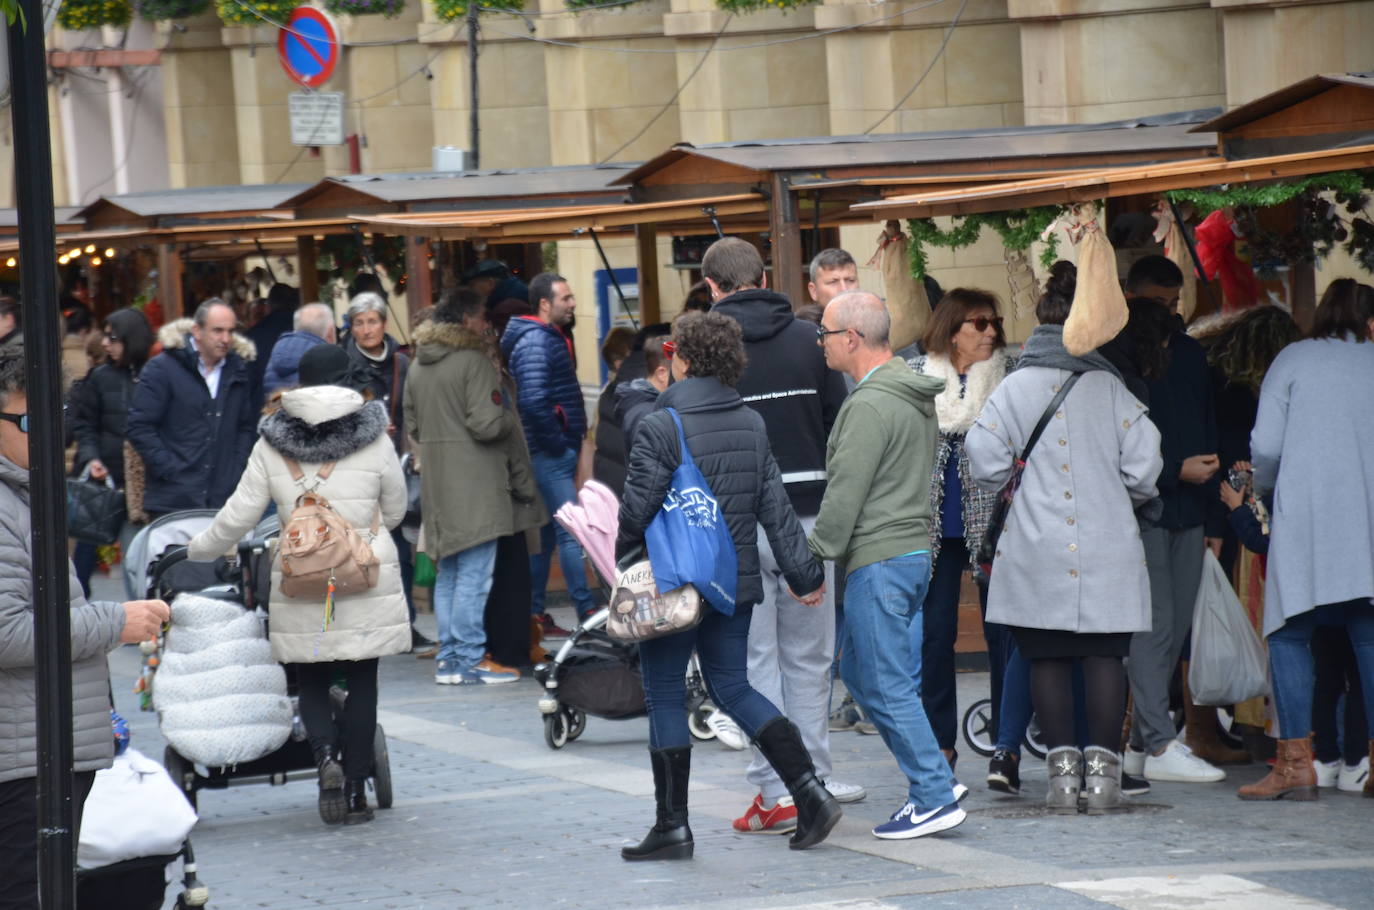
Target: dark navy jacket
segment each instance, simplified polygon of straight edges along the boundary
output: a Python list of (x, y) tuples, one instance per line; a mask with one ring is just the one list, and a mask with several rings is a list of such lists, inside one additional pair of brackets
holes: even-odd
[[(245, 359), (233, 349), (226, 357), (214, 400), (197, 367), (197, 355), (186, 336), (180, 336), (180, 344), (169, 344), (168, 332), (163, 333), (164, 352), (151, 359), (140, 374), (126, 423), (126, 436), (145, 462), (146, 484), (143, 508), (152, 515), (195, 508), (220, 508), (236, 488), (257, 437), (258, 406)], [(251, 346), (241, 345), (236, 335), (235, 349), (251, 350)]]
[(518, 389), (517, 405), (531, 453), (557, 457), (579, 450), (587, 428), (584, 400), (576, 376), (568, 343), (557, 327), (531, 316), (518, 316), (510, 320), (501, 338), (501, 348)]
[(263, 377), (263, 388), (264, 396), (270, 397), (273, 392), (281, 388), (292, 388), (299, 384), (299, 367), (301, 359), (308, 350), (327, 341), (310, 332), (293, 331), (284, 334), (278, 338), (273, 346)]

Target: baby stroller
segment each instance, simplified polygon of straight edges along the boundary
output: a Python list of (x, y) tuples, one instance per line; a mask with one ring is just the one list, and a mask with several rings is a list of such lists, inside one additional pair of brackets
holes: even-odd
[[(587, 715), (617, 720), (643, 716), (647, 713), (637, 647), (612, 640), (605, 630), (609, 610), (603, 607), (578, 624), (550, 661), (535, 666), (534, 676), (545, 689), (537, 705), (544, 720), (546, 744), (556, 751), (585, 731)], [(619, 507), (615, 495), (598, 481), (588, 481), (580, 492), (578, 502), (565, 505), (554, 517), (581, 543), (603, 589), (611, 587), (615, 576), (613, 553)], [(709, 702), (697, 659), (694, 654), (687, 670), (686, 705), (689, 729), (695, 738), (708, 741), (718, 734), (706, 723), (715, 709)]]
[[(192, 594), (237, 606), (241, 623), (256, 615), (257, 606), (268, 607), (273, 536), (277, 533), (278, 520), (275, 516), (260, 524), (253, 534), (239, 544), (236, 556), (208, 562), (190, 562), (184, 544), (172, 544), (150, 561), (147, 573), (147, 596), (173, 602), (179, 595)], [(290, 706), (286, 721), (291, 731), (280, 746), (254, 758), (211, 767), (187, 758), (169, 744), (164, 753), (164, 766), (194, 808), (199, 791), (262, 783), (278, 786), (293, 780), (317, 780), (317, 765), (299, 715), (296, 682), (289, 666), (284, 668)], [(165, 515), (139, 534), (153, 532), (163, 538), (188, 540), (211, 522), (214, 512), (199, 510)], [(379, 807), (387, 810), (394, 803), (387, 745), (383, 728), (378, 724), (373, 740), (373, 773), (369, 780)], [(347, 695), (337, 686), (331, 690), (339, 718)], [(165, 664), (167, 638), (160, 639), (158, 656)], [(159, 686), (155, 675), (148, 678), (155, 697)], [(167, 737), (166, 719), (161, 709), (159, 720)], [(178, 609), (174, 602), (172, 620), (176, 621)]]

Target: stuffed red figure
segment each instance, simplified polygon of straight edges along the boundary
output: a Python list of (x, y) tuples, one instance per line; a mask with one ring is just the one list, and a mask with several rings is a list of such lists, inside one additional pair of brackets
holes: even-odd
[(1224, 312), (1231, 312), (1252, 306), (1259, 300), (1260, 286), (1251, 267), (1239, 259), (1235, 249), (1237, 237), (1233, 228), (1234, 222), (1223, 210), (1217, 210), (1209, 215), (1195, 230), (1196, 250), (1208, 280), (1220, 279), (1224, 298)]

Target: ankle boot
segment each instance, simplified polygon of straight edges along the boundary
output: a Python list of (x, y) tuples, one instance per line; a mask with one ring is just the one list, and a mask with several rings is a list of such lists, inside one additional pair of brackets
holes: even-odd
[(1047, 811), (1051, 814), (1071, 815), (1077, 814), (1083, 774), (1083, 754), (1077, 747), (1060, 747), (1050, 751), (1046, 759), (1049, 776), (1049, 784), (1046, 796)]
[(345, 785), (347, 812), (344, 821), (346, 825), (360, 824), (372, 821), (374, 817), (373, 810), (369, 807), (366, 794), (366, 780), (348, 780)]
[(626, 846), (621, 849), (622, 858), (631, 861), (669, 859), (691, 859), (694, 851), (693, 835), (688, 824), (688, 786), (690, 774), (691, 746), (649, 751), (655, 784), (656, 823), (638, 846)]
[(1086, 797), (1086, 813), (1090, 815), (1108, 814), (1121, 811), (1125, 808), (1121, 787), (1121, 754), (1103, 747), (1089, 746), (1082, 752), (1085, 766), (1083, 792)]
[(1309, 737), (1300, 739), (1279, 740), (1274, 767), (1266, 777), (1256, 783), (1239, 788), (1237, 795), (1241, 800), (1274, 800), (1286, 798), (1303, 801), (1312, 801), (1317, 799), (1316, 773), (1313, 764), (1312, 746)]
[[(1371, 773), (1366, 779), (1365, 783), (1362, 789), (1362, 796), (1368, 798), (1374, 798), (1374, 773)], [(1374, 770), (1374, 739), (1369, 740), (1369, 756), (1370, 768)]]
[(815, 773), (814, 765), (797, 729), (785, 716), (779, 715), (766, 723), (756, 734), (755, 743), (777, 773), (792, 797), (797, 810), (797, 826), (789, 841), (791, 849), (804, 849), (822, 842), (841, 817), (842, 809)]
[(1184, 739), (1195, 756), (1215, 765), (1229, 765), (1248, 764), (1253, 760), (1246, 750), (1232, 748), (1222, 741), (1218, 734), (1216, 713), (1215, 708), (1195, 705), (1188, 683), (1189, 664), (1185, 661), (1182, 665), (1183, 704), (1186, 719), (1185, 724)]
[(344, 791), (344, 774), (341, 766), (334, 756), (333, 748), (316, 748), (315, 755), (317, 764), (319, 793), (318, 800), (318, 811), (323, 822), (331, 825), (343, 823), (347, 809)]

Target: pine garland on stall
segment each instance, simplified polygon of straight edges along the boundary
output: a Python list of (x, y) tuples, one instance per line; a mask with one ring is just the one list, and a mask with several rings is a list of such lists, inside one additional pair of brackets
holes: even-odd
[[(953, 217), (949, 230), (942, 230), (933, 219), (909, 219), (906, 227), (911, 238), (908, 248), (912, 274), (919, 279), (924, 277), (928, 268), (928, 257), (924, 248), (926, 244), (952, 250), (965, 248), (977, 242), (985, 226), (993, 229), (1000, 237), (1006, 250), (1021, 252), (1028, 250), (1060, 216), (1063, 210), (1061, 206), (1043, 206), (1033, 208)], [(1057, 235), (1050, 233), (1039, 260), (1046, 270), (1058, 259)]]

